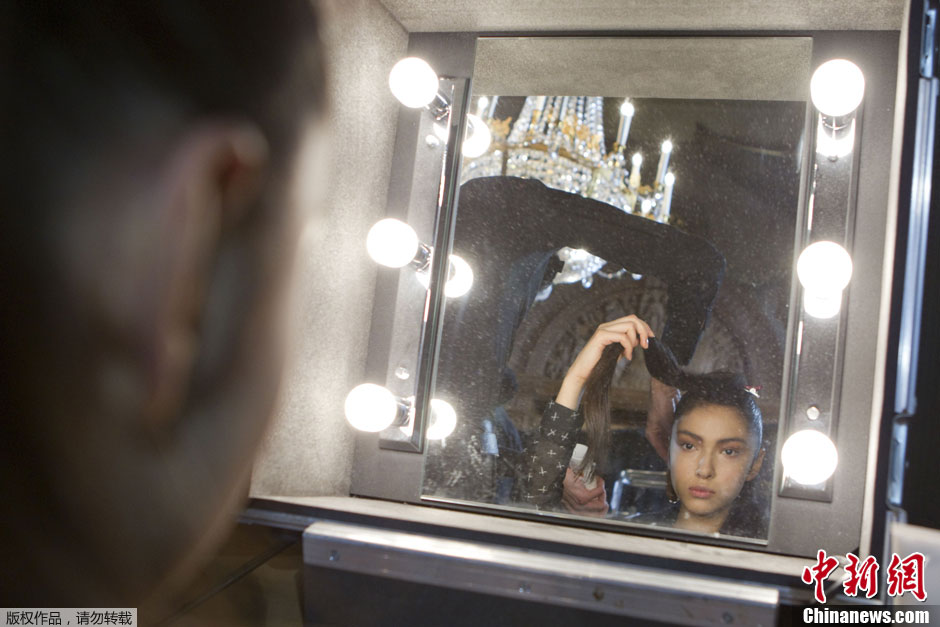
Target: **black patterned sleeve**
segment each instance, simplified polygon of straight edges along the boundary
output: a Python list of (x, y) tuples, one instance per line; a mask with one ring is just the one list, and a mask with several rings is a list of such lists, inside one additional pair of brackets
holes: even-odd
[(558, 507), (561, 501), (565, 474), (583, 422), (581, 413), (553, 402), (549, 403), (543, 415), (538, 433), (524, 453), (524, 460), (526, 468), (524, 496), (525, 502), (541, 509), (553, 509)]

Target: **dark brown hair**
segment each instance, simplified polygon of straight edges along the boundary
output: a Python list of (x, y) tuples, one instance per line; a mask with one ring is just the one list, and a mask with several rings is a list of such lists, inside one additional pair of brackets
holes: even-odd
[[(685, 372), (668, 346), (656, 338), (650, 338), (645, 354), (646, 365), (651, 376), (666, 384), (679, 389), (682, 394), (676, 409), (676, 420), (695, 407), (706, 403), (734, 407), (747, 423), (749, 432), (757, 438), (759, 451), (762, 440), (762, 417), (753, 395), (747, 390), (745, 377), (739, 373), (719, 371), (705, 374), (694, 374)], [(605, 348), (586, 381), (582, 405), (588, 451), (578, 471), (582, 472), (594, 462), (598, 468), (603, 468), (610, 444), (610, 415), (609, 390), (617, 363), (623, 352), (623, 346), (615, 342)]]
[(600, 358), (586, 380), (582, 406), (588, 450), (577, 471), (582, 474), (593, 463), (601, 470), (605, 465), (610, 444), (610, 414), (609, 391), (616, 365), (623, 353), (623, 346), (617, 342), (605, 347)]

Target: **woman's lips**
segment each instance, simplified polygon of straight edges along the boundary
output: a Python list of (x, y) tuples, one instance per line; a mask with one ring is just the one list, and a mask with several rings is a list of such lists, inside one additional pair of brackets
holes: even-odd
[(704, 487), (692, 487), (688, 489), (692, 497), (701, 499), (710, 498), (714, 494), (714, 490), (709, 489)]

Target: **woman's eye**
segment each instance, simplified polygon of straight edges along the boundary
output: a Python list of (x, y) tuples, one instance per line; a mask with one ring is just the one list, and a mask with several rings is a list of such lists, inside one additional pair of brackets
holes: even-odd
[(730, 456), (734, 456), (738, 455), (740, 451), (736, 449), (732, 448), (727, 448), (723, 450), (723, 454)]
[(680, 443), (680, 447), (684, 450), (691, 450), (695, 449), (693, 444), (688, 442)]

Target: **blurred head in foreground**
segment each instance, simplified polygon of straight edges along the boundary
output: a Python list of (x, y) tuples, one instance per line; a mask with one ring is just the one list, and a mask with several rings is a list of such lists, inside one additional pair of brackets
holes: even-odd
[(280, 374), (282, 343), (280, 318), (302, 209), (311, 208), (304, 194), (317, 186), (325, 78), (316, 20), (308, 0), (174, 0), (153, 3), (109, 0), (97, 2), (16, 2), (5, 8), (2, 82), (6, 165), (0, 233), (0, 402), (0, 501), (5, 505), (0, 531), (0, 600), (8, 606), (72, 607), (136, 605), (175, 586), (201, 565), (225, 534), (244, 495), (253, 457), (273, 405)]

